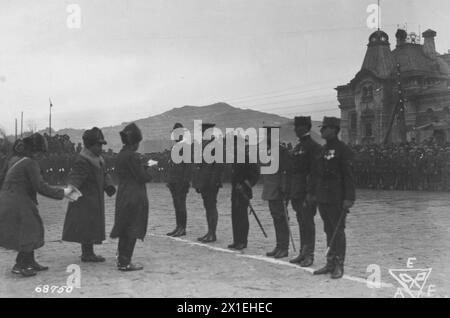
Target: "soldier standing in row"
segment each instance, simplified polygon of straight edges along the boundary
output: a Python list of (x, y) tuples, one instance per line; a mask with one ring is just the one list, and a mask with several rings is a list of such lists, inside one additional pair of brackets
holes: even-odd
[(288, 256), (289, 244), (289, 230), (288, 221), (286, 213), (286, 201), (289, 195), (288, 184), (288, 169), (289, 165), (287, 149), (283, 148), (280, 144), (273, 145), (271, 138), (273, 129), (279, 129), (279, 126), (264, 126), (267, 130), (267, 148), (269, 153), (273, 147), (279, 147), (279, 168), (277, 172), (273, 174), (265, 174), (263, 178), (263, 188), (262, 199), (268, 201), (270, 212), (274, 223), (276, 238), (276, 247), (270, 252), (266, 253), (267, 256), (277, 258), (283, 258)]
[(249, 162), (249, 155), (248, 146), (245, 144), (245, 163), (238, 162), (238, 146), (237, 137), (234, 138), (234, 162), (231, 169), (231, 182), (232, 188), (231, 193), (232, 209), (231, 213), (233, 234), (233, 243), (227, 246), (232, 249), (241, 250), (247, 247), (249, 228), (248, 210), (249, 204), (249, 200), (252, 199), (252, 187), (257, 183), (259, 176), (259, 168), (257, 164)]
[(290, 190), (290, 198), (297, 217), (300, 233), (300, 254), (289, 262), (298, 264), (302, 267), (308, 267), (312, 265), (314, 260), (315, 240), (315, 227), (314, 218), (317, 210), (315, 190), (316, 177), (316, 161), (320, 153), (320, 145), (311, 138), (310, 131), (312, 126), (311, 117), (295, 117), (295, 132), (300, 141), (292, 152), (292, 174)]
[(81, 259), (84, 262), (105, 262), (104, 258), (94, 253), (94, 244), (101, 244), (105, 237), (105, 204), (104, 191), (109, 196), (113, 196), (116, 191), (111, 178), (106, 172), (104, 160), (101, 155), (103, 147), (106, 143), (102, 132), (99, 128), (95, 127), (84, 132), (83, 137), (84, 148), (78, 155), (73, 167), (69, 175), (68, 184), (74, 186), (81, 191), (82, 195), (77, 201), (69, 203), (63, 229), (62, 240), (70, 242), (80, 243), (82, 252)]
[(140, 156), (137, 152), (139, 145), (142, 140), (142, 134), (139, 128), (133, 122), (124, 128), (120, 133), (123, 146), (116, 159), (116, 171), (119, 182), (115, 206), (115, 219), (110, 238), (119, 238), (118, 245), (118, 251), (117, 266), (120, 271), (131, 271), (142, 270), (144, 266), (137, 264), (133, 264), (131, 261), (137, 239), (143, 240), (146, 234), (148, 222), (149, 204), (147, 193), (146, 184), (151, 181), (152, 177), (146, 168), (142, 165)]
[(344, 272), (344, 262), (346, 249), (345, 224), (346, 215), (355, 202), (355, 188), (352, 167), (353, 153), (347, 145), (339, 140), (338, 136), (340, 129), (340, 119), (333, 117), (324, 117), (321, 129), (322, 138), (326, 139), (326, 144), (322, 149), (317, 166), (318, 179), (317, 177), (316, 195), (320, 214), (323, 221), (329, 250), (327, 254), (327, 263), (324, 267), (314, 272), (315, 275), (331, 273), (331, 277), (335, 279), (342, 277)]
[[(176, 222), (176, 229), (166, 234), (169, 236), (177, 237), (186, 235), (187, 214), (186, 199), (188, 191), (189, 191), (191, 174), (191, 164), (183, 162), (176, 164), (173, 162), (170, 154), (167, 167), (167, 186), (171, 193), (175, 210)], [(173, 128), (173, 130), (178, 129), (183, 127), (180, 123), (176, 123)], [(183, 142), (183, 137), (181, 137), (175, 142)]]
[[(202, 198), (204, 207), (206, 211), (206, 216), (208, 227), (208, 231), (206, 235), (198, 238), (198, 240), (204, 243), (208, 243), (216, 241), (216, 230), (218, 221), (217, 198), (219, 190), (222, 186), (222, 180), (221, 180), (223, 168), (223, 164), (215, 162), (211, 163), (206, 163), (204, 157), (202, 163), (196, 163), (193, 175), (192, 185), (201, 196)], [(207, 123), (202, 123), (202, 132), (204, 137), (206, 131), (210, 128), (214, 128), (215, 124)], [(212, 137), (206, 141), (203, 136), (202, 145), (202, 151), (208, 144), (214, 140)]]

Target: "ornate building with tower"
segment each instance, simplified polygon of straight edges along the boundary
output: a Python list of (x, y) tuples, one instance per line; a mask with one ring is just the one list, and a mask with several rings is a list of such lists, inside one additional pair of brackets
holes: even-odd
[[(367, 49), (361, 69), (348, 84), (336, 87), (341, 115), (341, 136), (344, 141), (355, 144), (381, 143), (385, 141), (398, 143), (404, 141), (416, 140), (420, 141), (433, 137), (439, 144), (450, 140), (450, 51), (446, 54), (440, 54), (436, 52), (435, 43), (436, 31), (428, 30), (422, 33), (423, 41), (414, 34), (407, 34), (406, 30), (399, 29), (396, 33), (396, 47), (391, 51), (388, 34), (380, 30), (376, 31), (370, 35)], [(402, 110), (399, 114), (397, 105), (402, 101)]]

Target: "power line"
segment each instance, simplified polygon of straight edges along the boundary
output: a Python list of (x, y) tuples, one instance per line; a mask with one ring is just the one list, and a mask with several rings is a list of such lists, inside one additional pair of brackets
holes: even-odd
[(256, 100), (267, 99), (271, 99), (271, 98), (288, 96), (299, 95), (303, 95), (309, 92), (319, 91), (328, 89), (332, 89), (328, 86), (324, 87), (307, 90), (304, 90), (296, 92), (280, 94), (266, 94), (270, 96), (265, 96), (261, 95), (258, 97), (242, 99), (243, 100), (229, 100), (232, 102), (238, 103)]
[(342, 81), (346, 81), (340, 78), (334, 78), (336, 79), (331, 79), (327, 81), (321, 81), (313, 82), (308, 85), (298, 86), (294, 86), (283, 89), (279, 90), (281, 89), (266, 92), (257, 94), (245, 95), (240, 97), (228, 98), (222, 98), (222, 100), (229, 101), (231, 102), (240, 100), (249, 99), (255, 97), (259, 98), (264, 96), (276, 94), (283, 92), (288, 92), (292, 90), (300, 89), (304, 88), (309, 87), (315, 84), (322, 84), (325, 86), (320, 86), (316, 88), (312, 88), (308, 90), (302, 90), (298, 92), (307, 92), (315, 90), (330, 88), (330, 86), (324, 84), (327, 83), (334, 83), (341, 80)]
[[(270, 106), (272, 107), (260, 108), (263, 109), (267, 110), (276, 109), (281, 109), (290, 107), (294, 107), (299, 104), (297, 103), (303, 101), (304, 101), (308, 104), (305, 105), (313, 105), (325, 103), (337, 102), (337, 100), (333, 99), (329, 99), (321, 101), (314, 102), (312, 103), (308, 103), (311, 98), (307, 98), (309, 99), (294, 99), (282, 101), (266, 103), (264, 104), (253, 104), (250, 106), (255, 107), (266, 106)], [(292, 102), (296, 102), (296, 104), (294, 105), (278, 105), (281, 103), (290, 103)], [(329, 97), (329, 95), (321, 95), (323, 96), (318, 96), (321, 97)]]

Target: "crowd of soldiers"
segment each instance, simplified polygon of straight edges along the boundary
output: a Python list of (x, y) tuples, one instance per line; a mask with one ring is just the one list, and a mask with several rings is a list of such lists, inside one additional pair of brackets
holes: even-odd
[(358, 188), (393, 190), (428, 191), (450, 191), (450, 144), (446, 145), (439, 145), (432, 143), (420, 143), (410, 142), (398, 145), (379, 145), (351, 146), (355, 154), (354, 171), (356, 184)]

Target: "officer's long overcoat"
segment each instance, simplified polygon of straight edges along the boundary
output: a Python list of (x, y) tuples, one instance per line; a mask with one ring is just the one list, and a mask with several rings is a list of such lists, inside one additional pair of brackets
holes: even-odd
[(111, 177), (107, 175), (102, 157), (98, 157), (94, 155), (87, 149), (83, 149), (76, 159), (73, 168), (69, 175), (69, 179), (68, 184), (73, 185), (81, 191), (82, 195), (77, 201), (69, 203), (63, 229), (62, 239), (65, 241), (82, 243), (83, 244), (100, 244), (105, 238), (105, 208), (104, 191), (113, 186)]
[(2, 172), (6, 176), (0, 178), (4, 180), (0, 193), (0, 246), (18, 251), (29, 252), (41, 247), (44, 245), (44, 230), (42, 220), (38, 211), (37, 193), (47, 197), (61, 200), (64, 196), (64, 192), (61, 188), (52, 187), (45, 183), (40, 173), (40, 168), (38, 162), (30, 158), (25, 158), (13, 157), (7, 164), (8, 172)]
[(122, 237), (144, 239), (147, 229), (149, 209), (149, 203), (147, 195), (146, 184), (151, 181), (152, 177), (147, 171), (141, 163), (140, 156), (128, 146), (124, 147), (117, 156), (115, 170), (119, 180), (118, 190), (116, 198), (115, 211), (115, 222), (110, 236), (113, 238)]

